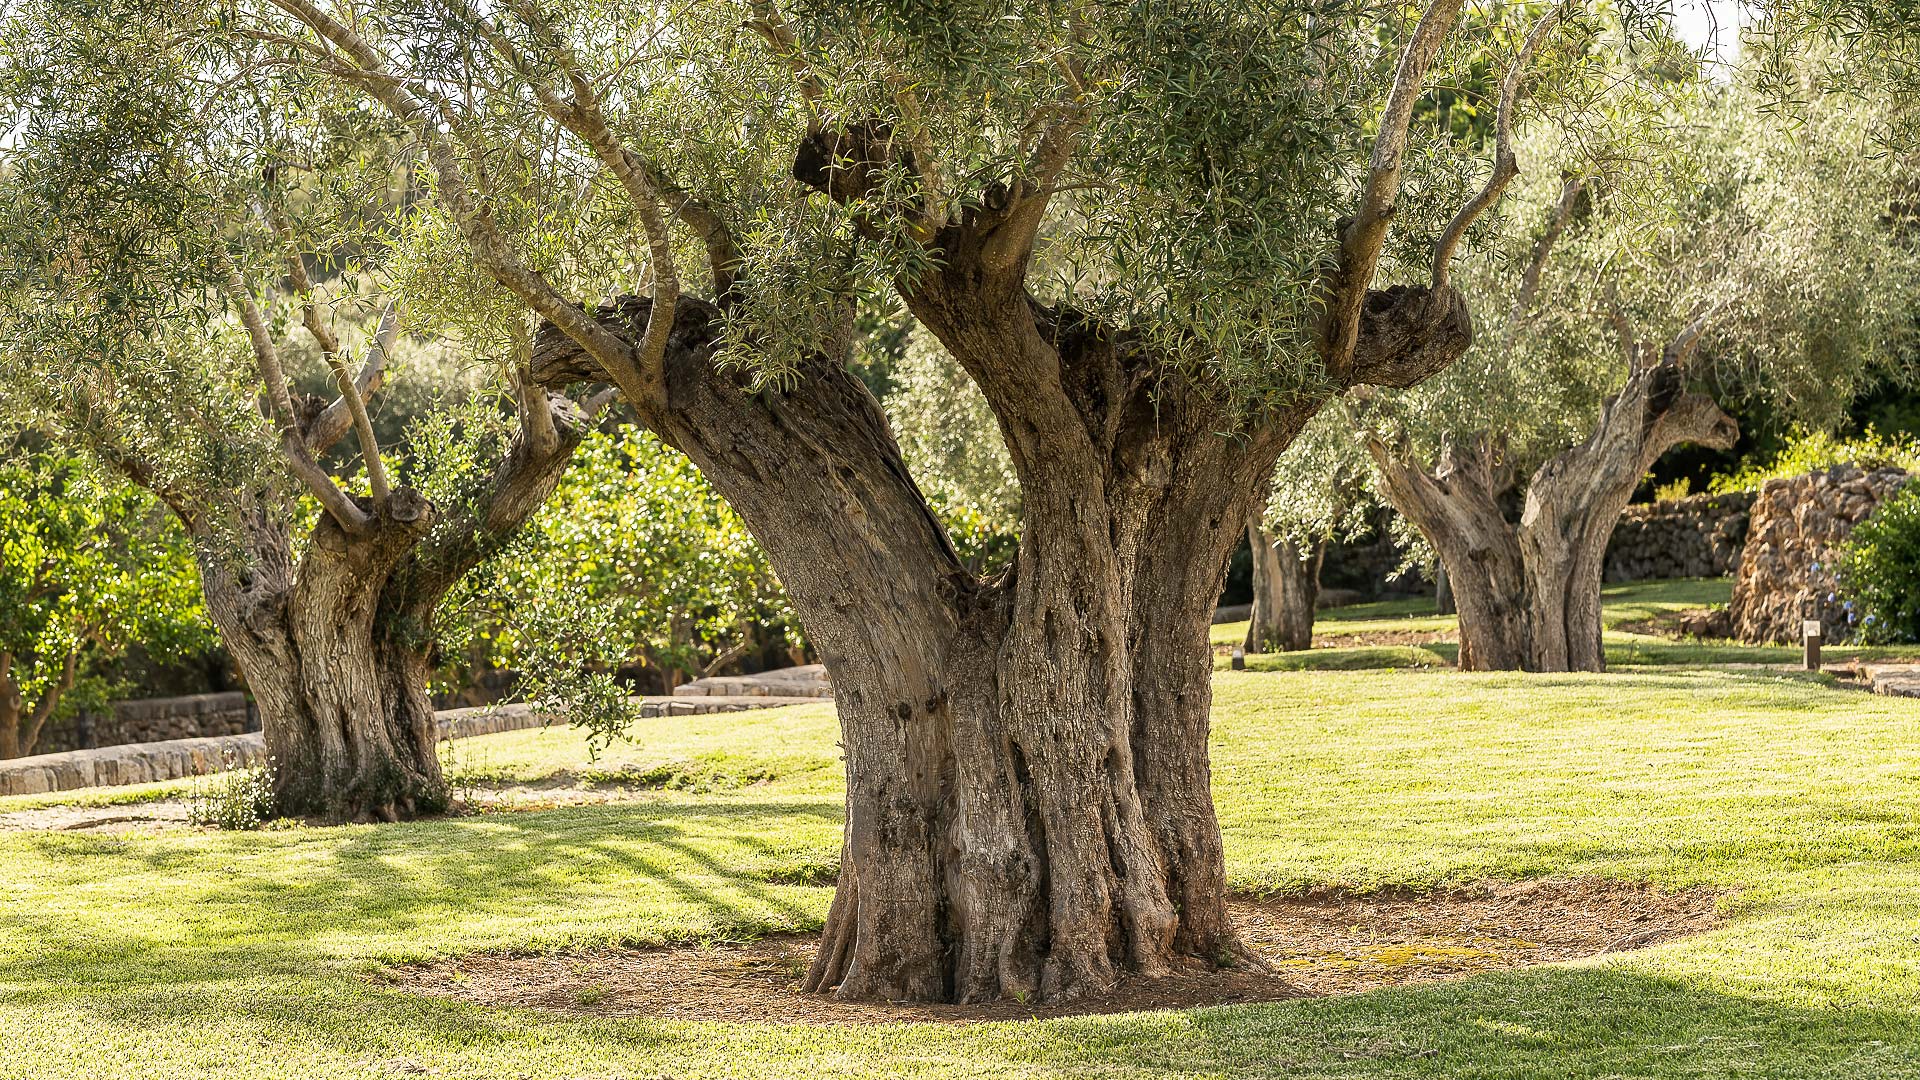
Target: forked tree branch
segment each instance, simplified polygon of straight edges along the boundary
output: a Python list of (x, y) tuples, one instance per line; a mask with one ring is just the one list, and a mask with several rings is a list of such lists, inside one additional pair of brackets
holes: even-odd
[(323, 316), (301, 253), (294, 244), (291, 223), (276, 213), (270, 220), (286, 246), (289, 279), (301, 305), (303, 324), (319, 345), (323, 360), (332, 374), (358, 442), (368, 477), (371, 499), (376, 514), (384, 513), (389, 503), (390, 485), (378, 442), (354, 377), (349, 373), (340, 353), (340, 344), (328, 319)]
[[(466, 0), (450, 0), (530, 87), (543, 111), (582, 140), (617, 179), (640, 220), (648, 242), (653, 282), (653, 303), (636, 352), (640, 381), (656, 407), (665, 407), (665, 354), (682, 288), (665, 216), (661, 193), (638, 158), (613, 135), (596, 94), (569, 49), (550, 32), (543, 34), (552, 42), (550, 58), (570, 86), (564, 95), (547, 81), (518, 47)], [(520, 0), (514, 7), (538, 32), (549, 30), (531, 0)]]
[(238, 269), (221, 255), (229, 299), (237, 306), (248, 335), (269, 408), (278, 429), (283, 453), (294, 476), (304, 484), (341, 528), (351, 534), (362, 534), (370, 527), (372, 519), (344, 492), (317, 462), (302, 435), (293, 407), (278, 352), (250, 290)]
[(1496, 146), (1493, 170), (1485, 186), (1457, 212), (1434, 246), (1431, 288), (1436, 291), (1448, 285), (1450, 264), (1456, 250), (1473, 221), (1494, 204), (1520, 171), (1512, 142), (1513, 113), (1524, 88), (1528, 71), (1534, 57), (1549, 35), (1553, 33), (1563, 19), (1567, 4), (1563, 0), (1536, 21), (1503, 79), (1496, 120)]
[(1320, 336), (1324, 360), (1330, 374), (1342, 381), (1354, 358), (1365, 297), (1371, 285), (1399, 195), (1408, 129), (1415, 104), (1422, 91), (1426, 74), (1459, 17), (1465, 0), (1431, 0), (1401, 56), (1380, 122), (1367, 177), (1356, 216), (1343, 233)]
[[(386, 369), (399, 332), (396, 305), (390, 304), (384, 309), (373, 338), (368, 342), (358, 374), (353, 381), (353, 392), (363, 405), (384, 385)], [(317, 455), (329, 449), (354, 428), (354, 418), (350, 410), (347, 395), (343, 393), (323, 409), (308, 426), (305, 435), (310, 450)]]
[(1731, 301), (1721, 300), (1712, 304), (1702, 311), (1675, 335), (1663, 352), (1663, 362), (1683, 367), (1697, 351), (1702, 337), (1716, 319), (1731, 306)]

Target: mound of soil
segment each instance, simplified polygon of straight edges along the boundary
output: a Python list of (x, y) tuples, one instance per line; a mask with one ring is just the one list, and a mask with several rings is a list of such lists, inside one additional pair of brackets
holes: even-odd
[(382, 977), (408, 990), (497, 1006), (533, 1007), (587, 1015), (784, 1023), (981, 1022), (1293, 999), (1460, 978), (1487, 972), (1641, 948), (1714, 927), (1716, 893), (1706, 890), (1671, 892), (1614, 882), (1573, 880), (1489, 885), (1417, 895), (1327, 892), (1298, 898), (1237, 898), (1232, 912), (1248, 942), (1270, 967), (1265, 971), (1245, 969), (1123, 981), (1104, 995), (1072, 1002), (1037, 1004), (1007, 1001), (968, 1006), (844, 1002), (798, 989), (816, 943), (811, 935), (781, 935), (743, 942), (636, 949), (593, 949), (532, 956), (479, 955), (391, 969)]

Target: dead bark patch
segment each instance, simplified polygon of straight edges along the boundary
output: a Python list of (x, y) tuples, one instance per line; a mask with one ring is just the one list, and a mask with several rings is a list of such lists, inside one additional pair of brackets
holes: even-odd
[(391, 969), (382, 977), (406, 990), (499, 1007), (530, 1007), (585, 1015), (735, 1022), (834, 1024), (918, 1022), (955, 1023), (1001, 1021), (1297, 999), (1456, 979), (1502, 970), (1638, 949), (1714, 927), (1717, 892), (1703, 889), (1669, 892), (1646, 886), (1584, 879), (1480, 886), (1422, 894), (1324, 892), (1302, 897), (1235, 897), (1230, 914), (1248, 943), (1270, 966), (1265, 972), (1249, 968), (1122, 981), (1106, 993), (1064, 1003), (995, 1002), (975, 1005), (845, 1002), (799, 989), (818, 938), (813, 935), (777, 935), (753, 940), (650, 948), (602, 948), (523, 956), (477, 955)]

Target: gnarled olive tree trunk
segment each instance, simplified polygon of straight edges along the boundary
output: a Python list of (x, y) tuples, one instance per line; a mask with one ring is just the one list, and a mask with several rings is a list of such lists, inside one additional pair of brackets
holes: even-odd
[(1705, 395), (1684, 391), (1681, 367), (1670, 361), (1632, 368), (1623, 389), (1605, 404), (1592, 436), (1546, 462), (1530, 478), (1519, 523), (1507, 521), (1498, 499), (1510, 484), (1491, 440), (1483, 438), (1443, 453), (1439, 468), (1430, 474), (1377, 439), (1368, 443), (1391, 503), (1423, 532), (1444, 563), (1460, 616), (1462, 670), (1604, 671), (1600, 601), (1605, 548), (1635, 488), (1659, 455), (1684, 442), (1727, 449), (1739, 438), (1736, 423)]
[[(972, 373), (998, 414), (1023, 486), (1023, 535), (1014, 565), (990, 581), (969, 574), (906, 469), (878, 404), (837, 353), (812, 356), (785, 388), (754, 390), (747, 372), (714, 368), (719, 312), (685, 295), (679, 299), (666, 365), (667, 401), (650, 423), (697, 464), (763, 544), (834, 681), (846, 757), (847, 811), (840, 880), (808, 986), (860, 998), (972, 1001), (1024, 995), (1058, 999), (1105, 988), (1124, 973), (1155, 975), (1247, 957), (1227, 916), (1223, 860), (1209, 787), (1210, 621), (1230, 553), (1278, 454), (1320, 403), (1256, 418), (1239, 437), (1221, 434), (1216, 396), (1118, 334), (1030, 300), (1014, 275), (985, 298), (964, 230), (955, 230), (944, 271), (906, 291), (914, 311)], [(1376, 314), (1418, 327), (1420, 345), (1367, 354), (1357, 377), (1411, 384), (1459, 356), (1471, 331), (1463, 302), (1449, 289), (1436, 300), (1408, 293)], [(535, 374), (549, 386), (605, 376), (578, 343), (547, 326), (535, 342)], [(633, 341), (646, 324), (651, 302), (629, 297), (596, 313), (599, 324)]]
[(287, 512), (276, 493), (256, 492), (234, 513), (168, 499), (194, 539), (207, 607), (258, 708), (273, 772), (277, 812), (327, 821), (392, 821), (445, 809), (447, 794), (437, 755), (438, 729), (427, 687), (432, 664), (433, 610), (457, 580), (522, 526), (552, 491), (586, 428), (559, 402), (554, 402), (557, 425), (537, 449), (523, 433), (468, 504), (443, 514), (412, 490), (398, 487), (368, 529), (352, 535), (323, 513), (296, 558), (286, 522)]
[(1311, 647), (1321, 567), (1325, 550), (1325, 541), (1315, 543), (1304, 553), (1292, 539), (1276, 539), (1264, 528), (1264, 508), (1257, 508), (1247, 519), (1247, 535), (1252, 555), (1253, 601), (1244, 649), (1248, 653), (1304, 650)]

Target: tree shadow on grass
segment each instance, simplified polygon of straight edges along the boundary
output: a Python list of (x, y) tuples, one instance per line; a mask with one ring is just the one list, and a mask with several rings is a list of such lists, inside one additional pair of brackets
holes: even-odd
[[(725, 801), (689, 805), (620, 805), (517, 813), (380, 826), (135, 842), (53, 835), (34, 839), (40, 858), (71, 870), (77, 882), (132, 877), (180, 897), (155, 908), (175, 908), (188, 918), (165, 933), (127, 934), (113, 908), (74, 904), (50, 913), (23, 911), (8, 929), (32, 947), (0, 958), (0, 981), (23, 984), (50, 977), (66, 983), (174, 983), (271, 970), (300, 970), (344, 959), (388, 960), (498, 945), (483, 932), (489, 918), (513, 919), (523, 936), (544, 937), (526, 918), (549, 915), (558, 928), (544, 945), (567, 943), (567, 919), (575, 903), (632, 899), (632, 931), (598, 932), (597, 942), (742, 935), (818, 926), (823, 905), (803, 886), (770, 883), (764, 868), (783, 864), (792, 854), (792, 835), (806, 827), (821, 827), (837, 845), (840, 811), (828, 802)], [(645, 919), (649, 904), (687, 918), (680, 928)], [(351, 958), (327, 938), (361, 937)], [(209, 879), (209, 866), (230, 870)]]
[(230, 1038), (296, 1055), (405, 1060), (451, 1075), (569, 1077), (624, 1070), (637, 1075), (834, 1076), (965, 1075), (1088, 1076), (1579, 1077), (1879, 1077), (1920, 1075), (1920, 1016), (1903, 1009), (1785, 1004), (1615, 966), (1545, 968), (1348, 997), (1185, 1011), (957, 1027), (895, 1025), (822, 1027), (664, 1022), (635, 1018), (594, 1020), (536, 1010), (501, 1010), (417, 996), (335, 978), (290, 981), (269, 994), (239, 994), (217, 985), (138, 989), (86, 1000), (90, 1021), (117, 1032), (137, 1031), (163, 1049), (191, 1030), (196, 1043)]

